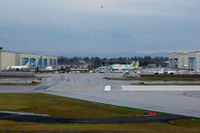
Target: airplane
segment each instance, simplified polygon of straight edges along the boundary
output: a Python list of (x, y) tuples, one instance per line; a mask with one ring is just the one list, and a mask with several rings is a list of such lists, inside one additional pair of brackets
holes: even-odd
[(170, 75), (174, 74), (177, 74), (179, 72), (175, 70), (168, 70), (165, 68), (162, 69), (158, 71), (154, 71), (152, 72), (156, 75), (161, 74), (172, 74)]
[(30, 65), (29, 61), (25, 66), (9, 66), (5, 69), (8, 70), (16, 70), (29, 69), (29, 63)]
[(139, 66), (139, 61), (135, 62), (134, 60), (131, 64), (114, 64), (110, 66), (110, 69), (113, 70), (136, 70)]
[(54, 70), (53, 66), (48, 66), (42, 69), (39, 69), (40, 72), (53, 72)]
[(51, 66), (49, 66), (44, 69), (47, 71), (53, 71), (53, 67)]

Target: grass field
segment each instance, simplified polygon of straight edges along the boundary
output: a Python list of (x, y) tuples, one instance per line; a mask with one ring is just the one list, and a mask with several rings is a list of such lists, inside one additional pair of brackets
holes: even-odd
[(63, 97), (45, 94), (35, 93), (30, 93), (26, 94), (24, 93), (14, 94), (8, 93), (3, 93), (1, 94), (0, 95), (0, 110), (11, 111), (19, 111), (35, 113), (44, 114), (48, 114), (52, 116), (60, 117), (77, 118), (107, 118), (128, 117), (137, 117), (144, 114), (147, 111), (143, 110), (135, 109), (124, 107), (115, 106), (86, 101)]
[[(53, 116), (61, 117), (80, 118), (103, 118), (126, 117), (133, 117), (142, 115), (147, 111), (135, 109), (104, 104), (91, 102), (69, 98), (62, 97), (44, 94), (36, 93), (31, 93), (25, 94), (19, 93), (21, 94), (0, 94), (0, 110), (19, 111), (38, 113), (45, 114), (49, 114)], [(171, 121), (167, 123), (150, 123), (120, 124), (51, 124), (37, 123), (17, 122), (4, 120), (0, 120), (0, 133), (11, 132), (20, 133), (24, 132), (33, 133), (39, 133), (52, 131), (59, 132), (69, 131), (72, 132), (124, 132), (155, 133), (169, 133), (167, 132), (174, 133), (200, 133), (200, 119), (191, 119), (189, 120), (183, 120)]]
[(0, 121), (0, 132), (4, 133), (10, 131), (8, 132), (22, 133), (22, 131), (27, 133), (40, 133), (54, 131), (57, 133), (66, 131), (75, 132), (85, 132), (83, 133), (92, 132), (110, 132), (108, 133), (115, 132), (126, 132), (149, 133), (199, 133), (200, 131), (200, 124), (198, 120), (196, 120), (192, 123), (188, 125), (188, 121), (190, 123), (191, 120), (181, 120), (177, 121), (173, 121), (169, 123), (145, 123), (125, 124), (52, 124), (32, 123), (23, 123), (11, 121)]

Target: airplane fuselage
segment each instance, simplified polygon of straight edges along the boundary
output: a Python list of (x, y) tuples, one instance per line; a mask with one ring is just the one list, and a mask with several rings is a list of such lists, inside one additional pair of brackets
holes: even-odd
[(111, 69), (114, 70), (131, 70), (136, 69), (134, 66), (130, 65), (125, 65), (117, 64), (113, 64), (115, 65), (111, 65)]
[(28, 69), (28, 66), (10, 66), (9, 69)]
[(131, 63), (133, 64), (114, 64), (110, 66), (110, 69), (113, 70), (134, 70), (138, 68), (139, 64), (139, 62), (134, 63), (136, 62)]

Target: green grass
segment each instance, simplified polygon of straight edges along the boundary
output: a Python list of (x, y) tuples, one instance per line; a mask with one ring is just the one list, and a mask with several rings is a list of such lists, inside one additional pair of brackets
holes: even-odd
[[(57, 96), (45, 94), (35, 93), (30, 93), (26, 94), (24, 93), (14, 94), (10, 94), (4, 93), (6, 94), (0, 94), (0, 110), (17, 111), (31, 112), (33, 113), (48, 114), (52, 116), (62, 117), (79, 118), (103, 118), (126, 117), (136, 117), (144, 114), (147, 111), (136, 109), (123, 107), (92, 102), (70, 98), (68, 98)], [(17, 122), (4, 120), (0, 120), (0, 133), (10, 132), (19, 133), (23, 131), (27, 133), (39, 133), (51, 131), (61, 132), (65, 131), (76, 132), (124, 132), (155, 133), (169, 133), (167, 132), (174, 133), (200, 133), (200, 119), (189, 119), (187, 120), (183, 120), (171, 121), (168, 123), (143, 123), (125, 124), (127, 123), (121, 124), (49, 124), (39, 123)]]
[[(52, 116), (62, 117), (75, 118), (106, 118), (127, 117), (138, 117), (145, 114), (146, 110), (142, 110), (124, 107), (110, 105), (92, 102), (81, 100), (70, 98), (68, 98), (57, 96), (45, 94), (35, 93), (27, 93), (29, 94), (22, 93), (14, 94), (7, 93), (9, 94), (5, 93), (4, 94), (0, 94), (0, 110), (11, 111), (19, 111), (35, 113), (44, 114), (48, 114)], [(164, 113), (159, 113), (162, 114), (166, 114)]]
[(131, 133), (129, 132), (146, 133), (199, 133), (200, 131), (200, 127), (193, 127), (193, 128), (182, 125), (180, 126), (175, 124), (169, 123), (145, 123), (125, 124), (51, 124), (33, 123), (17, 122), (0, 120), (0, 133), (5, 133), (5, 131), (13, 132), (17, 133), (21, 133), (21, 131), (25, 131), (27, 133), (41, 133), (51, 131), (58, 132), (65, 132), (69, 131), (70, 132), (84, 132), (88, 133), (94, 132), (98, 132), (120, 133), (124, 132)]
[(183, 120), (178, 120), (172, 121), (169, 123), (177, 126), (192, 128), (200, 128), (200, 119), (185, 119)]

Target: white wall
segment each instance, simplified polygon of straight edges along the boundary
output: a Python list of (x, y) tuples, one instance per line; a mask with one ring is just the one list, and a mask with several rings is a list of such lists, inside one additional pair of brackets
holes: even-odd
[(19, 54), (18, 53), (19, 59), (18, 63), (19, 61), (21, 66), (24, 58), (29, 58), (30, 61), (30, 58), (35, 58), (36, 60), (36, 66), (38, 66), (38, 61), (41, 57), (44, 61), (44, 59), (47, 59), (47, 66), (50, 66), (50, 64), (49, 60), (52, 59), (56, 59), (57, 61), (57, 57), (55, 56), (46, 56), (42, 55), (30, 54)]
[(47, 66), (51, 65), (49, 63), (50, 58), (51, 59), (53, 59), (54, 60), (55, 58), (57, 62), (57, 57), (55, 56), (47, 56), (32, 54), (19, 54), (10, 52), (6, 52), (0, 51), (0, 70), (4, 70), (9, 66), (21, 66), (23, 61), (23, 58), (29, 58), (29, 62), (30, 60), (30, 58), (36, 58), (36, 66), (38, 65), (38, 61), (40, 58), (45, 59), (47, 59)]
[(15, 66), (16, 64), (16, 54), (15, 53), (5, 52), (0, 52), (0, 56), (1, 60), (0, 59), (1, 64), (0, 62), (0, 68), (1, 70), (5, 70), (8, 66)]
[[(181, 53), (172, 53), (169, 57), (169, 59), (173, 59), (178, 58), (178, 68), (181, 69), (189, 69), (189, 60), (190, 57), (194, 57), (196, 62), (195, 67), (196, 65), (196, 70), (194, 71), (199, 72), (200, 72), (200, 51), (198, 51), (196, 52)], [(184, 66), (187, 65), (188, 65), (188, 66)]]

